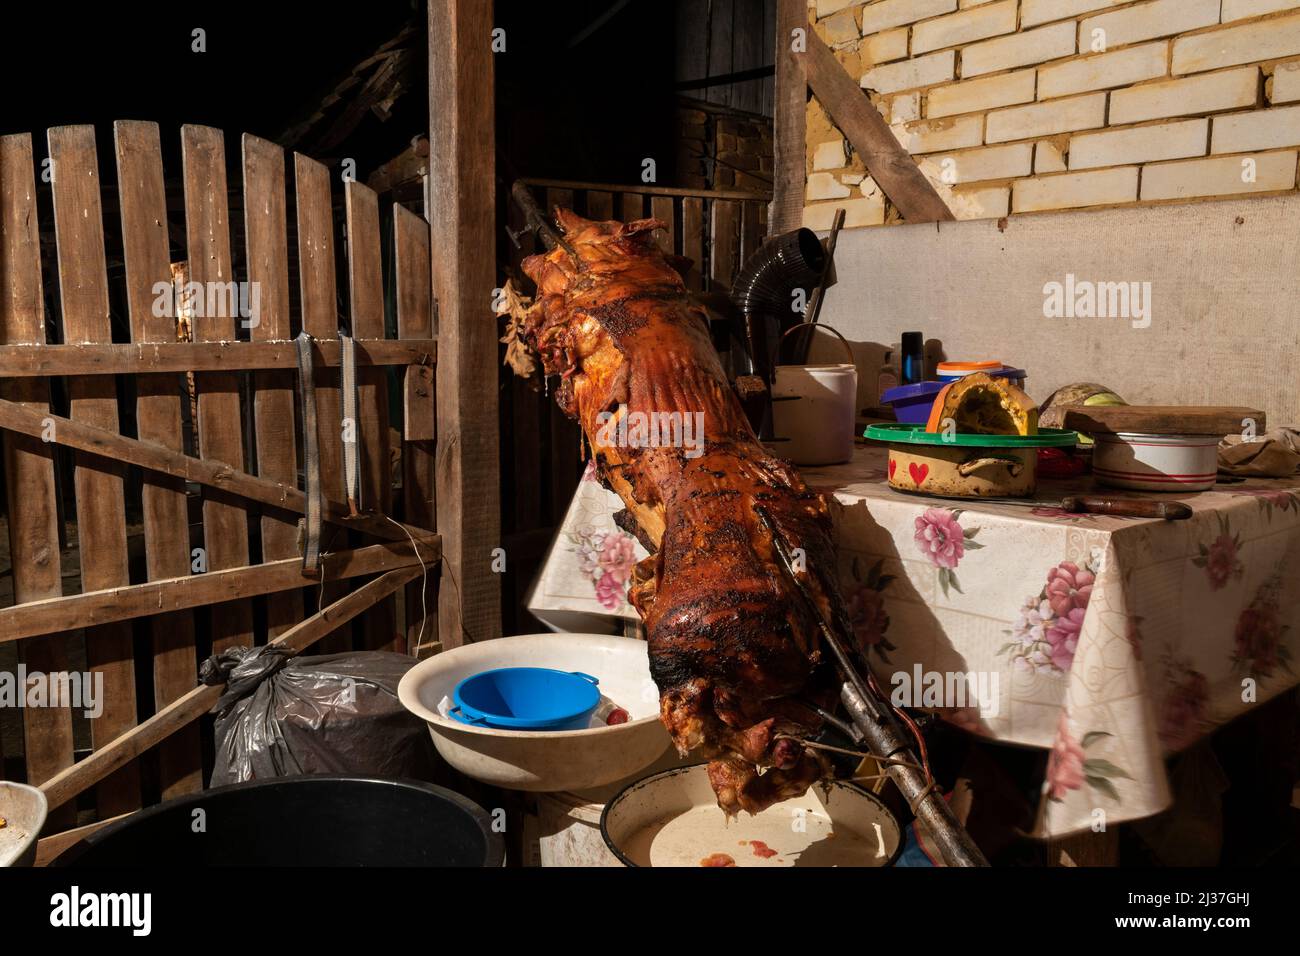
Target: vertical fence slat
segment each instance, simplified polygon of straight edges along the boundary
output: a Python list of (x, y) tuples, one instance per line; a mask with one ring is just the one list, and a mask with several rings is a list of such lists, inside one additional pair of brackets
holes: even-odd
[(678, 248), (676, 236), (676, 232), (674, 201), (673, 197), (659, 196), (651, 197), (651, 217), (662, 220), (667, 224), (666, 229), (660, 231), (659, 237), (663, 248), (670, 253), (675, 253)]
[(689, 289), (699, 291), (702, 287), (702, 275), (704, 267), (704, 224), (703, 199), (696, 197), (685, 197), (682, 201), (682, 223), (681, 246), (682, 255), (692, 260), (693, 264), (686, 277), (686, 284)]
[[(168, 300), (161, 314), (155, 314), (155, 285), (172, 283), (160, 136), (157, 124), (121, 120), (114, 125), (129, 320), (132, 342), (170, 342), (176, 339), (174, 303)], [(181, 480), (146, 470), (143, 475), (142, 502), (147, 575), (150, 581), (190, 574), (190, 550), (185, 483)], [(163, 708), (193, 688), (197, 676), (193, 612), (185, 610), (156, 615), (150, 619), (155, 710)], [(177, 451), (184, 451), (182, 380), (175, 374), (136, 375), (138, 437)], [(158, 745), (160, 784), (165, 799), (202, 789), (199, 726), (193, 722)]]
[(740, 228), (740, 203), (730, 200), (717, 200), (712, 203), (711, 254), (711, 279), (729, 289), (738, 267)]
[[(338, 331), (337, 265), (329, 170), (325, 166), (301, 154), (295, 154), (295, 185), (299, 274), (302, 328), (316, 339), (334, 339)], [(319, 465), (322, 494), (328, 499), (340, 503), (345, 501), (341, 438), (341, 418), (338, 368), (319, 367), (315, 371)], [(351, 639), (346, 629), (340, 629), (319, 642), (319, 650), (323, 655), (351, 650)], [(327, 581), (320, 590), (321, 605), (331, 602), (344, 594), (345, 583)], [(345, 543), (342, 531), (327, 524), (322, 530), (322, 548), (327, 549)]]
[(764, 226), (760, 218), (763, 204), (759, 202), (747, 201), (741, 203), (740, 247), (738, 267), (743, 266), (764, 241)]
[[(253, 342), (291, 339), (288, 284), (285, 166), (283, 149), (268, 141), (247, 134), (243, 135), (244, 221), (247, 249), (248, 279), (256, 291), (257, 315), (250, 331)], [(268, 370), (254, 374), (254, 417), (258, 475), (297, 486), (297, 465), (295, 441), (295, 397), (293, 373), (286, 370)], [(296, 521), (273, 515), (261, 516), (262, 561), (289, 558), (299, 554)], [(302, 592), (293, 589), (266, 597), (268, 640), (303, 619)]]
[(601, 221), (613, 219), (613, 194), (607, 191), (589, 190), (586, 195), (587, 218)]
[(549, 221), (553, 220), (556, 208), (561, 207), (572, 210), (574, 206), (574, 191), (570, 189), (550, 188), (545, 191), (545, 205), (544, 212)]
[(630, 192), (622, 192), (620, 196), (620, 219), (626, 223), (644, 217), (644, 203), (645, 197), (642, 193)]
[[(427, 338), (433, 335), (431, 269), (428, 224), (424, 219), (402, 206), (394, 205), (394, 245), (397, 303), (397, 330), (399, 338)], [(436, 530), (436, 486), (435, 461), (436, 433), (425, 439), (404, 441), (402, 448), (404, 515), (406, 522), (425, 529)], [(409, 653), (419, 656), (421, 651), (437, 641), (436, 568), (427, 569), (428, 588), (422, 593), (423, 579), (418, 579), (405, 588), (406, 649)], [(408, 425), (414, 415), (435, 419), (435, 368), (410, 366), (405, 371), (405, 405)], [(423, 435), (426, 430), (421, 426), (416, 433)]]
[[(378, 202), (375, 192), (362, 184), (350, 180), (345, 187), (348, 248), (350, 306), (353, 335), (360, 338), (384, 338), (385, 331)], [(389, 420), (385, 371), (379, 367), (363, 366), (358, 368), (358, 417), (355, 432), (359, 444), (361, 463), (362, 506), (365, 510), (391, 515), (391, 467), (389, 457)], [(368, 649), (397, 650), (405, 643), (397, 635), (394, 598), (385, 598), (366, 613), (362, 621)]]
[[(48, 137), (64, 340), (69, 343), (110, 343), (112, 336), (96, 146), (93, 126), (69, 126), (49, 130)], [(100, 590), (129, 584), (124, 492), (124, 465), (114, 460), (77, 452), (74, 478), (82, 591)], [(132, 632), (128, 621), (85, 628), (87, 668), (103, 675), (102, 708), (91, 720), (92, 742), (96, 749), (133, 727), (137, 717)], [(115, 381), (111, 376), (81, 376), (68, 379), (71, 419), (115, 433), (119, 428)], [(132, 762), (101, 782), (97, 789), (97, 809), (102, 820), (140, 807), (139, 764)]]
[[(41, 344), (45, 343), (43, 299), (32, 143), (30, 134), (0, 135), (0, 344)], [(62, 595), (56, 492), (51, 444), (7, 431), (3, 434), (11, 556), (15, 602), (24, 603)], [(29, 781), (40, 783), (73, 763), (73, 743), (70, 711), (66, 708), (23, 708), (24, 742)], [(29, 639), (20, 645), (20, 654), (28, 669), (49, 673), (67, 669), (63, 635)], [(49, 409), (49, 383), (41, 378), (0, 380), (0, 396), (40, 411)], [(54, 813), (51, 826), (71, 825), (71, 807)]]
[[(189, 125), (182, 127), (182, 151), (188, 263), (191, 281), (207, 292), (234, 281), (230, 248), (226, 167), (222, 131), (213, 128)], [(228, 372), (203, 372), (197, 377), (199, 451), (203, 458), (220, 460), (240, 470), (245, 470), (238, 376)], [(209, 571), (248, 565), (249, 553), (246, 505), (239, 498), (205, 489), (203, 507), (204, 543)], [(213, 652), (238, 644), (253, 644), (251, 605), (246, 598), (215, 605), (212, 611)], [(194, 341), (227, 341), (236, 339), (236, 316), (209, 316), (194, 318)]]

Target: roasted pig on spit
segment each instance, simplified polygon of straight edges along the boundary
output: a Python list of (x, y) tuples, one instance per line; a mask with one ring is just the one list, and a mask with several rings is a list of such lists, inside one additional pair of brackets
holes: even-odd
[(696, 752), (710, 759), (709, 777), (724, 811), (757, 813), (776, 802), (801, 795), (830, 768), (801, 741), (821, 729), (819, 710), (833, 709), (840, 683), (821, 642), (812, 609), (777, 562), (770, 534), (754, 512), (759, 505), (796, 555), (821, 613), (850, 634), (835, 581), (829, 512), (789, 464), (768, 454), (750, 427), (710, 341), (706, 315), (691, 299), (679, 274), (651, 238), (660, 220), (592, 222), (561, 209), (556, 216), (564, 237), (549, 253), (528, 257), (522, 266), (538, 287), (532, 304), (514, 297), (509, 334), (516, 370), (539, 356), (546, 376), (560, 376), (557, 404), (582, 425), (602, 482), (619, 494), (626, 507), (621, 521), (651, 552), (633, 573), (630, 597), (647, 628), (651, 672), (659, 690), (661, 719), (681, 755)]

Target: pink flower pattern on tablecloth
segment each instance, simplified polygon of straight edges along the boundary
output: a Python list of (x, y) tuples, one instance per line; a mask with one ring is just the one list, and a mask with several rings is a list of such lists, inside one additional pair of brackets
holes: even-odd
[(966, 551), (979, 549), (984, 546), (974, 539), (980, 528), (963, 528), (958, 520), (962, 513), (959, 509), (929, 508), (916, 518), (914, 524), (914, 541), (920, 551), (938, 570), (938, 579), (946, 598), (951, 588), (962, 594), (955, 572)]
[(1281, 574), (1277, 573), (1262, 584), (1251, 602), (1239, 615), (1235, 627), (1232, 656), (1233, 665), (1257, 678), (1271, 677), (1280, 668), (1290, 672), (1290, 650), (1283, 642), (1290, 628), (1282, 623), (1280, 610)]
[(1067, 673), (1073, 662), (1086, 612), (1097, 575), (1091, 565), (1080, 566), (1067, 560), (1048, 570), (1045, 588), (1036, 596), (1026, 600), (1010, 633), (1014, 640), (1004, 645), (998, 652), (1008, 654), (1017, 670), (1045, 673)]
[(1116, 778), (1133, 779), (1126, 771), (1108, 759), (1087, 756), (1087, 749), (1113, 735), (1107, 732), (1093, 731), (1085, 734), (1081, 740), (1076, 740), (1070, 732), (1068, 716), (1063, 710), (1058, 721), (1057, 734), (1049, 754), (1044, 789), (1049, 799), (1058, 802), (1064, 800), (1069, 791), (1078, 790), (1085, 784), (1119, 802), (1120, 796), (1112, 781)]
[(581, 528), (567, 535), (574, 546), (569, 549), (578, 555), (580, 571), (591, 581), (597, 599), (602, 606), (611, 611), (619, 610), (626, 602), (627, 585), (636, 561), (633, 538), (618, 530), (596, 530), (589, 528)]
[(890, 622), (884, 603), (883, 592), (895, 576), (883, 573), (883, 559), (877, 561), (864, 572), (859, 559), (855, 557), (852, 563), (852, 579), (846, 583), (849, 619), (859, 648), (865, 657), (875, 653), (884, 663), (889, 663), (888, 653), (896, 649), (886, 635)]
[(1234, 535), (1227, 518), (1216, 512), (1216, 517), (1219, 526), (1218, 533), (1208, 546), (1202, 543), (1198, 546), (1199, 554), (1192, 559), (1194, 565), (1205, 569), (1211, 590), (1221, 590), (1232, 578), (1240, 578), (1244, 572), (1244, 566), (1239, 556), (1241, 541), (1239, 534)]

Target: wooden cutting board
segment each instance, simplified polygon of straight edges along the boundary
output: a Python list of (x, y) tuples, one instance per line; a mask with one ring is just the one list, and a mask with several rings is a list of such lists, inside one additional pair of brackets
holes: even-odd
[(1249, 419), (1254, 422), (1253, 431), (1258, 435), (1266, 430), (1265, 412), (1257, 409), (1230, 406), (1156, 405), (1092, 406), (1075, 405), (1064, 408), (1063, 426), (1067, 429), (1088, 433), (1105, 433), (1126, 432), (1150, 434), (1187, 434), (1220, 436), (1243, 433), (1248, 427), (1244, 422)]

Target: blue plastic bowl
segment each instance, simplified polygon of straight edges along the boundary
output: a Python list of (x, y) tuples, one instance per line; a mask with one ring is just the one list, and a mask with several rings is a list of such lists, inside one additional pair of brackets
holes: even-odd
[(897, 420), (904, 423), (921, 424), (927, 422), (934, 399), (946, 383), (935, 381), (926, 381), (918, 383), (894, 387), (883, 393), (882, 400), (893, 408)]
[(597, 678), (580, 672), (567, 672), (546, 668), (513, 667), (487, 670), (461, 680), (454, 689), (451, 716), (463, 723), (502, 729), (527, 730), (568, 730), (585, 728), (600, 699)]

